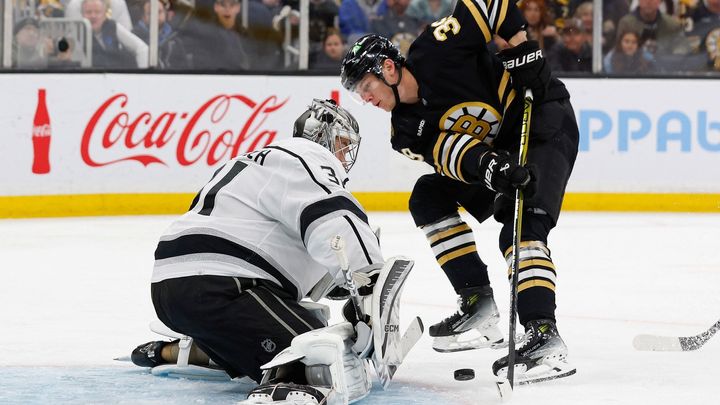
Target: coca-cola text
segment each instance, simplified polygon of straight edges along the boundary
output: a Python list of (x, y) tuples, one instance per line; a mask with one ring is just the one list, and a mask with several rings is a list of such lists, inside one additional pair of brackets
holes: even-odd
[[(243, 153), (264, 147), (275, 139), (278, 130), (262, 128), (268, 116), (286, 105), (287, 99), (280, 102), (276, 96), (270, 96), (259, 103), (243, 95), (216, 95), (204, 103), (193, 113), (165, 111), (155, 116), (146, 110), (133, 117), (125, 110), (129, 102), (128, 96), (122, 92), (108, 98), (92, 115), (83, 133), (81, 144), (81, 155), (84, 162), (91, 167), (99, 167), (125, 161), (136, 161), (146, 166), (155, 163), (167, 165), (157, 152), (169, 145), (175, 145), (175, 159), (181, 166), (189, 166), (203, 160), (210, 166)], [(230, 127), (229, 117), (247, 117), (239, 127)], [(118, 157), (110, 159), (98, 158), (97, 147)], [(132, 153), (139, 148), (142, 152)]]

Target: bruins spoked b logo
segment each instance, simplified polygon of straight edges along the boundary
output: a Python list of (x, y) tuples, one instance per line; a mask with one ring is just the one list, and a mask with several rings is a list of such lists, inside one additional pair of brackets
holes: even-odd
[(491, 144), (499, 130), (501, 115), (491, 106), (485, 103), (479, 102), (467, 102), (453, 106), (444, 114), (440, 120), (440, 127), (448, 131), (467, 134), (472, 136), (476, 139)]

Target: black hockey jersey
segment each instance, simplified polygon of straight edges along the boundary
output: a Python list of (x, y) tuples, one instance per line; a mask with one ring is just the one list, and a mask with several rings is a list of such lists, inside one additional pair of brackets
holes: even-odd
[[(482, 143), (497, 146), (496, 138), (504, 138), (502, 144), (516, 144), (519, 134), (519, 125), (522, 102), (511, 85), (509, 72), (505, 71), (499, 59), (489, 50), (487, 45), (495, 34), (507, 40), (521, 30), (525, 23), (513, 0), (459, 0), (453, 14), (429, 25), (410, 47), (406, 66), (418, 81), (420, 102), (411, 105), (400, 103), (392, 112), (392, 145), (394, 149), (416, 160), (423, 160), (434, 167), (437, 172), (455, 179), (468, 182), (461, 169), (463, 157), (468, 150)], [(546, 99), (568, 98), (568, 93), (560, 81), (553, 79)]]

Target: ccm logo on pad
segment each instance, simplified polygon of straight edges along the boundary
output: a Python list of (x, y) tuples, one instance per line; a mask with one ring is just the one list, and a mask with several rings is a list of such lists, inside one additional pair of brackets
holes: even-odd
[(530, 63), (543, 58), (542, 50), (538, 48), (538, 50), (530, 54), (524, 55), (515, 59), (503, 62), (504, 67), (506, 70), (510, 70), (514, 68), (522, 66), (528, 63)]

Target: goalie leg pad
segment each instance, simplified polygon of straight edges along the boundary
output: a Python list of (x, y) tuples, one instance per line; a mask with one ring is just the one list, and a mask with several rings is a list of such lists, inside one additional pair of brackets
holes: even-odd
[[(332, 396), (339, 399), (343, 403), (356, 401), (364, 397), (369, 393), (372, 383), (365, 363), (352, 349), (352, 342), (351, 337), (355, 334), (352, 325), (346, 321), (336, 325), (304, 333), (294, 338), (290, 347), (281, 353), (269, 363), (262, 366), (266, 371), (263, 378), (263, 384), (274, 383), (276, 378), (282, 374), (282, 369), (290, 367), (294, 363), (301, 362), (305, 369), (305, 381), (292, 381), (293, 383), (310, 385), (316, 388), (323, 387), (331, 389)], [(297, 375), (292, 376), (297, 379)]]
[(414, 264), (412, 260), (402, 257), (396, 257), (388, 260), (380, 273), (372, 295), (372, 315), (374, 348), (373, 363), (377, 374), (383, 387), (387, 388), (392, 377), (411, 347), (415, 344), (422, 334), (422, 323), (418, 317), (412, 322), (408, 332), (402, 335), (399, 328), (400, 324), (399, 312), (400, 298), (404, 283)]

